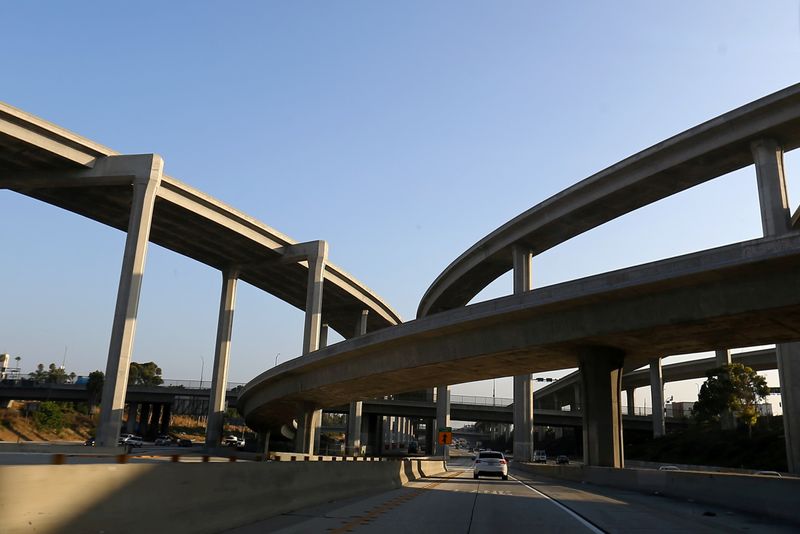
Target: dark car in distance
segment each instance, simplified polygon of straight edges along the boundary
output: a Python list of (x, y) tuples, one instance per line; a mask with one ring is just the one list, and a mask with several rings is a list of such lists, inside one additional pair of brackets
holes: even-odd
[(569, 464), (569, 460), (568, 456), (564, 455), (559, 455), (558, 457), (557, 455), (556, 463), (559, 464)]

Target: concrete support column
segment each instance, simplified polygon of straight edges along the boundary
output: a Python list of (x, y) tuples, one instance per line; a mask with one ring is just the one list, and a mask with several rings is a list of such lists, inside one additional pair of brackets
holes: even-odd
[[(515, 460), (527, 462), (532, 461), (534, 444), (533, 431), (534, 416), (533, 405), (533, 382), (531, 373), (513, 376), (513, 391), (514, 403), (513, 414), (514, 430), (513, 453)], [(520, 247), (514, 247), (512, 252), (513, 256), (513, 289), (516, 296), (532, 289), (532, 252)]]
[(322, 326), (322, 305), (324, 274), (327, 258), (327, 243), (319, 240), (315, 245), (315, 249), (307, 255), (308, 269), (308, 279), (305, 314), (303, 349), (304, 355), (317, 350), (320, 346), (320, 338)]
[(624, 467), (622, 424), (620, 400), (622, 372), (625, 354), (620, 350), (608, 347), (587, 347), (579, 351), (578, 356), (582, 380), (582, 396), (584, 400), (583, 421), (584, 464), (591, 466), (600, 466), (620, 468)]
[(756, 170), (759, 200), (761, 210), (762, 228), (765, 237), (779, 236), (787, 233), (790, 229), (791, 216), (784, 172), (783, 151), (776, 141), (771, 139), (763, 139), (751, 143), (751, 149), (753, 156)]
[(136, 432), (136, 422), (138, 410), (138, 402), (130, 402), (128, 405), (128, 416), (126, 427), (126, 432), (132, 434)]
[(154, 440), (160, 428), (160, 422), (162, 406), (162, 403), (153, 403), (151, 412), (150, 421), (148, 427), (148, 431), (147, 436), (143, 436), (148, 440)]
[(514, 426), (513, 453), (515, 461), (529, 462), (533, 460), (533, 446), (534, 442), (533, 431), (533, 390), (532, 386), (531, 375), (527, 374), (520, 376), (514, 376), (514, 401), (513, 416)]
[(580, 394), (581, 390), (581, 385), (579, 381), (578, 383), (574, 384), (574, 400), (573, 411), (580, 411), (582, 407), (581, 396)]
[(787, 457), (788, 471), (793, 474), (800, 475), (800, 343), (784, 343), (777, 345), (777, 357), (780, 383), (781, 401)]
[(663, 387), (662, 364), (661, 358), (654, 358), (650, 360), (649, 368), (650, 374), (651, 397), (653, 409), (652, 421), (653, 427), (653, 436), (657, 438), (665, 435), (664, 400)]
[(297, 429), (295, 439), (295, 451), (301, 454), (313, 454), (312, 448), (316, 440), (316, 429), (319, 428), (322, 411), (311, 406), (304, 404), (299, 406), (296, 418), (297, 422)]
[(165, 403), (163, 406), (161, 421), (160, 426), (160, 434), (168, 434), (171, 422), (171, 411), (172, 407), (171, 403)]
[(143, 403), (141, 407), (139, 423), (139, 435), (144, 436), (149, 432), (149, 423), (151, 408), (151, 403)]
[(443, 457), (445, 460), (449, 459), (449, 447), (446, 445), (438, 445), (438, 428), (450, 427), (450, 391), (448, 385), (437, 386), (436, 423), (437, 428), (434, 430), (435, 454)]
[(270, 431), (259, 432), (257, 438), (257, 447), (256, 452), (261, 453), (266, 455), (269, 454), (269, 444), (271, 433)]
[[(752, 142), (751, 147), (756, 169), (763, 232), (765, 237), (781, 235), (791, 231), (791, 216), (785, 179), (782, 149), (775, 140), (765, 139)], [(780, 385), (788, 469), (795, 474), (800, 474), (800, 343), (779, 343), (776, 348)]]
[(238, 268), (231, 268), (222, 272), (222, 285), (219, 309), (214, 361), (213, 368), (205, 443), (207, 447), (217, 447), (221, 445), (223, 429), (226, 392), (233, 323), (238, 272)]
[(627, 404), (627, 415), (636, 415), (635, 408), (635, 389), (637, 389), (632, 387), (626, 390)]
[(141, 167), (136, 173), (133, 183), (130, 215), (116, 302), (105, 375), (97, 437), (97, 446), (116, 446), (120, 431), (137, 318), (139, 300), (145, 265), (147, 247), (156, 195), (163, 173), (163, 160), (158, 154), (137, 157)]
[[(360, 455), (361, 447), (362, 417), (363, 405), (362, 401), (354, 401), (350, 403), (348, 413), (348, 423), (345, 447), (345, 456), (355, 456)], [(354, 335), (356, 338), (367, 333), (368, 316), (369, 310), (362, 310), (356, 324)]]
[(433, 419), (426, 419), (426, 427), (425, 432), (426, 440), (426, 453), (429, 455), (435, 455), (436, 436), (434, 428), (436, 421)]
[[(289, 259), (295, 259), (294, 254), (298, 254), (307, 260), (308, 266), (308, 277), (306, 301), (303, 345), (302, 350), (304, 355), (319, 349), (322, 330), (322, 303), (325, 265), (327, 261), (327, 244), (324, 240), (294, 246), (298, 252), (289, 254)], [(311, 409), (309, 413), (299, 413), (297, 418), (298, 428), (295, 439), (295, 450), (300, 453), (311, 454), (319, 444), (318, 437), (323, 411), (303, 405), (301, 411)], [(310, 440), (305, 443), (300, 440)]]

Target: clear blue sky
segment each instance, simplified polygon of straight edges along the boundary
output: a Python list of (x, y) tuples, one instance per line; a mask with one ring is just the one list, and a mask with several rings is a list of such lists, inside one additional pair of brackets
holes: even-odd
[[(800, 61), (800, 11), (797, 1), (750, 2), (726, 0), (698, 2), (589, 2), (553, 3), (523, 2), (70, 2), (15, 2), (4, 5), (0, 78), (0, 99), (124, 153), (158, 152), (165, 158), (167, 173), (224, 201), (300, 241), (327, 239), (332, 260), (376, 291), (406, 319), (412, 319), (424, 290), (450, 261), (494, 228), (549, 196), (623, 158), (698, 123), (794, 83)], [(104, 367), (125, 234), (8, 191), (0, 191), (0, 240), (4, 252), (0, 270), (0, 351), (22, 356), (26, 372), (37, 363), (60, 362), (67, 346), (67, 368), (81, 374)], [(761, 235), (753, 170), (746, 169), (623, 217), (534, 259), (535, 283), (539, 286)], [(158, 362), (169, 379), (210, 377), (220, 280), (216, 271), (152, 245), (148, 258), (134, 360)], [(241, 283), (235, 326), (230, 379), (244, 382), (280, 360), (298, 356), (302, 334), (302, 312)], [(800, 158), (788, 157), (792, 207), (800, 194)], [(505, 276), (483, 293), (482, 299), (509, 293), (511, 281)], [(491, 383), (457, 387), (460, 393), (491, 394)], [(499, 380), (498, 395), (511, 396), (510, 381)]]

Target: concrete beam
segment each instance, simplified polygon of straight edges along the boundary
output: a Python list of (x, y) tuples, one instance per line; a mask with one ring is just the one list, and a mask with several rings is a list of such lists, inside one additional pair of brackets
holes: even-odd
[(107, 186), (119, 186), (132, 185), (137, 176), (145, 176), (150, 172), (147, 156), (139, 155), (116, 155), (96, 158), (88, 168), (37, 171), (21, 170), (5, 175), (0, 175), (0, 188), (26, 191), (44, 188), (61, 188)]
[(115, 446), (119, 436), (138, 311), (138, 304), (143, 278), (147, 247), (156, 195), (163, 175), (163, 161), (160, 156), (152, 154), (127, 158), (123, 161), (131, 165), (129, 169), (135, 175), (129, 221), (108, 355), (97, 436), (97, 446)]
[(221, 444), (223, 431), (226, 389), (230, 354), (238, 272), (238, 268), (232, 268), (222, 272), (222, 285), (219, 309), (214, 362), (213, 366), (208, 417), (205, 440), (206, 447), (216, 447)]

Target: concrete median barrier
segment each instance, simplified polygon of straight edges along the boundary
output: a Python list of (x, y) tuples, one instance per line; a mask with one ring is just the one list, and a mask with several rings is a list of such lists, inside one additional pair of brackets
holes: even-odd
[(261, 520), (278, 514), (343, 498), (396, 488), (423, 475), (432, 475), (446, 471), (442, 460), (405, 460), (382, 462), (258, 462), (193, 463), (0, 466), (0, 513), (3, 534), (89, 532), (120, 533), (163, 532), (212, 533)]

